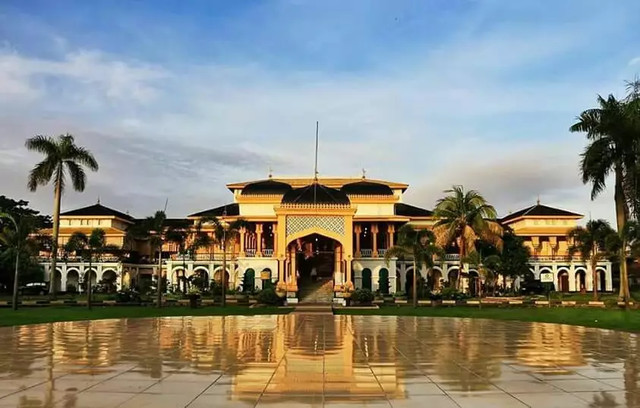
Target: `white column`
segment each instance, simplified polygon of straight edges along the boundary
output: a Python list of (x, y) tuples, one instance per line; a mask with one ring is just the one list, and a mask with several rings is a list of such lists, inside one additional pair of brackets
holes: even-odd
[(61, 266), (61, 278), (60, 291), (66, 291), (67, 270), (67, 265), (63, 263)]
[(589, 291), (593, 291), (594, 285), (593, 287), (594, 282), (593, 281), (593, 272), (590, 267), (591, 266), (587, 265), (586, 270), (587, 270), (586, 275), (586, 291), (591, 292)]
[(606, 266), (605, 281), (605, 287), (606, 291), (613, 291), (612, 278), (612, 266), (611, 262), (607, 262)]
[(568, 274), (569, 276), (569, 291), (572, 292), (579, 291), (579, 287), (576, 284), (576, 274), (575, 270), (570, 270)]
[(389, 267), (387, 268), (389, 272), (389, 294), (393, 295), (397, 290), (396, 291), (397, 280), (396, 276), (397, 266), (397, 261), (392, 259), (389, 263)]

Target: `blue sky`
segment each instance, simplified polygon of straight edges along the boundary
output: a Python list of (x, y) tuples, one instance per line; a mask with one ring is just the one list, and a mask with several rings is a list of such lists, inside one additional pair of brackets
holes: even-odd
[(36, 133), (57, 134), (69, 131), (96, 153), (103, 169), (91, 177), (86, 194), (67, 193), (63, 205), (66, 209), (93, 202), (99, 194), (103, 202), (141, 217), (162, 206), (168, 195), (170, 215), (181, 215), (221, 204), (231, 198), (223, 186), (227, 182), (265, 177), (270, 166), (278, 176), (312, 174), (314, 121), (321, 121), (320, 174), (356, 176), (364, 166), (371, 177), (411, 183), (406, 200), (430, 208), (443, 190), (454, 183), (481, 190), (502, 214), (533, 204), (538, 196), (545, 203), (612, 220), (611, 191), (592, 203), (578, 175), (578, 156), (584, 145), (584, 137), (566, 131), (578, 113), (594, 104), (596, 93), (624, 95), (624, 81), (640, 73), (640, 3), (633, 1), (382, 1), (35, 1), (4, 1), (0, 6), (0, 170), (6, 175), (1, 193), (30, 200), (41, 210), (50, 212), (50, 190), (29, 194), (25, 187), (26, 172), (39, 158), (23, 149), (24, 139)]

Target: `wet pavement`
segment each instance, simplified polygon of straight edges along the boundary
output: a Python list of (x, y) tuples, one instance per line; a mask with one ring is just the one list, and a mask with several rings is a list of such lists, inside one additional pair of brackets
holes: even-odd
[(640, 407), (640, 336), (627, 333), (561, 325), (447, 318), (366, 316), (330, 316), (301, 314), (284, 316), (185, 317), (150, 319), (129, 319), (58, 323), (0, 329), (0, 407), (182, 407), (269, 406), (479, 407)]

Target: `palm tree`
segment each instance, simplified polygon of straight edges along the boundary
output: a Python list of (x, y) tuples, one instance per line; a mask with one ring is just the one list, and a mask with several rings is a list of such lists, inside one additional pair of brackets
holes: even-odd
[(166, 221), (167, 219), (165, 211), (156, 211), (154, 215), (146, 218), (144, 221), (142, 235), (148, 237), (152, 253), (158, 252), (158, 268), (156, 276), (157, 278), (157, 307), (162, 308), (162, 247), (165, 241), (166, 235)]
[(481, 239), (501, 250), (502, 246), (502, 228), (496, 219), (497, 213), (493, 206), (489, 205), (482, 195), (473, 189), (465, 192), (463, 186), (454, 186), (449, 190), (443, 191), (450, 195), (438, 200), (434, 213), (436, 220), (434, 231), (439, 245), (444, 248), (454, 243), (458, 246), (460, 265), (456, 279), (456, 287), (460, 290), (460, 276), (462, 272), (462, 261), (466, 255), (475, 251), (476, 241)]
[[(96, 172), (99, 167), (92, 153), (85, 148), (75, 144), (74, 137), (68, 133), (59, 136), (55, 139), (47, 136), (40, 135), (27, 139), (26, 146), (28, 150), (35, 151), (43, 154), (45, 158), (32, 169), (29, 175), (28, 186), (31, 191), (36, 191), (38, 186), (44, 186), (53, 181), (54, 187), (54, 202), (51, 263), (50, 271), (55, 275), (57, 259), (59, 222), (61, 198), (65, 188), (68, 176), (71, 180), (74, 190), (81, 192), (85, 190), (86, 178), (84, 167)], [(55, 285), (50, 283), (50, 293), (55, 295)]]
[(598, 299), (597, 280), (597, 263), (603, 259), (606, 259), (609, 255), (607, 249), (607, 241), (616, 234), (607, 221), (601, 220), (592, 220), (587, 223), (586, 227), (577, 227), (568, 232), (568, 238), (571, 243), (569, 250), (569, 255), (572, 256), (579, 251), (582, 260), (588, 264), (591, 271), (594, 301)]
[(211, 217), (203, 217), (200, 221), (201, 225), (212, 224), (214, 240), (220, 244), (223, 255), (223, 262), (221, 274), (222, 297), (221, 306), (226, 306), (226, 288), (228, 284), (227, 279), (226, 264), (227, 266), (227, 245), (238, 237), (242, 228), (248, 228), (248, 223), (244, 220), (239, 218), (230, 223), (213, 216)]
[(190, 231), (188, 227), (181, 229), (172, 229), (166, 232), (165, 237), (166, 241), (174, 243), (178, 246), (179, 250), (178, 251), (182, 258), (183, 267), (182, 268), (182, 275), (181, 279), (184, 287), (183, 289), (183, 293), (187, 293), (186, 265), (187, 247), (187, 243), (190, 235)]
[(436, 239), (433, 231), (422, 229), (417, 230), (408, 224), (404, 224), (398, 231), (398, 238), (397, 243), (385, 252), (385, 261), (387, 265), (392, 258), (400, 258), (404, 259), (411, 258), (413, 263), (412, 291), (413, 305), (416, 308), (418, 304), (417, 285), (418, 281), (417, 276), (422, 266), (428, 267), (427, 275), (434, 266), (434, 258), (443, 252), (440, 247), (435, 245)]
[[(473, 251), (464, 258), (463, 262), (476, 267), (479, 275), (488, 283), (490, 283), (495, 292), (495, 287), (498, 276), (498, 272), (501, 262), (499, 255), (491, 255), (484, 258), (479, 251)], [(482, 297), (482, 286), (481, 282), (476, 289), (479, 297)]]
[[(190, 245), (188, 246), (186, 250), (191, 256), (194, 260), (198, 249), (203, 248), (207, 248), (211, 249), (212, 245), (214, 244), (214, 240), (207, 233), (202, 231), (202, 220), (199, 220), (196, 224), (195, 229), (193, 232), (193, 238)], [(208, 283), (206, 279), (201, 279), (201, 290), (205, 290)], [(209, 255), (209, 259), (212, 259), (210, 253)]]
[[(640, 99), (634, 99), (634, 102), (617, 100), (612, 94), (606, 100), (598, 94), (598, 101), (599, 107), (586, 110), (579, 115), (575, 124), (570, 127), (570, 132), (584, 132), (590, 142), (582, 154), (581, 169), (583, 183), (592, 185), (591, 200), (595, 199), (606, 187), (606, 180), (610, 173), (614, 173), (614, 196), (616, 212), (616, 222), (618, 231), (622, 231), (629, 217), (629, 203), (635, 203), (637, 197), (631, 197), (625, 189), (635, 192), (636, 176), (638, 172), (638, 145), (640, 137)], [(626, 246), (624, 241), (619, 252), (620, 262), (620, 290), (619, 297), (627, 303), (630, 295), (626, 259)]]
[(31, 236), (36, 230), (35, 223), (33, 217), (25, 215), (21, 217), (17, 218), (7, 213), (0, 213), (0, 219), (6, 219), (8, 222), (0, 232), (0, 242), (8, 248), (4, 254), (11, 257), (15, 257), (15, 267), (13, 287), (12, 304), (13, 310), (17, 310), (18, 292), (19, 284), (20, 254), (32, 254), (35, 250), (35, 243)]
[(89, 263), (88, 271), (85, 275), (85, 278), (87, 290), (87, 306), (89, 310), (91, 310), (92, 294), (92, 264), (94, 259), (100, 261), (101, 256), (105, 253), (110, 252), (115, 252), (119, 250), (118, 246), (107, 244), (104, 229), (97, 228), (92, 230), (89, 236), (81, 232), (74, 232), (67, 243), (70, 248), (75, 248), (80, 251), (83, 251), (88, 259)]

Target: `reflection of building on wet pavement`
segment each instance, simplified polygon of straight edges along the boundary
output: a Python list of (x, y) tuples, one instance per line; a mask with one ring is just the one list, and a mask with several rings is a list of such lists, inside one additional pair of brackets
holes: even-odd
[(639, 339), (635, 334), (552, 324), (463, 319), (372, 316), (336, 316), (282, 315), (246, 317), (182, 317), (155, 319), (129, 319), (58, 323), (0, 329), (0, 340), (4, 346), (0, 351), (0, 405), (39, 407), (65, 399), (67, 408), (85, 406), (91, 398), (129, 398), (133, 401), (153, 399), (163, 394), (167, 401), (156, 401), (157, 407), (186, 405), (166, 405), (170, 395), (251, 404), (259, 400), (286, 401), (303, 404), (311, 400), (392, 401), (419, 402), (422, 394), (455, 400), (462, 394), (475, 396), (492, 395), (506, 400), (520, 396), (533, 406), (542, 406), (543, 396), (557, 394), (558, 401), (572, 400), (585, 403), (584, 397), (631, 406), (640, 403), (638, 384), (640, 380)]

